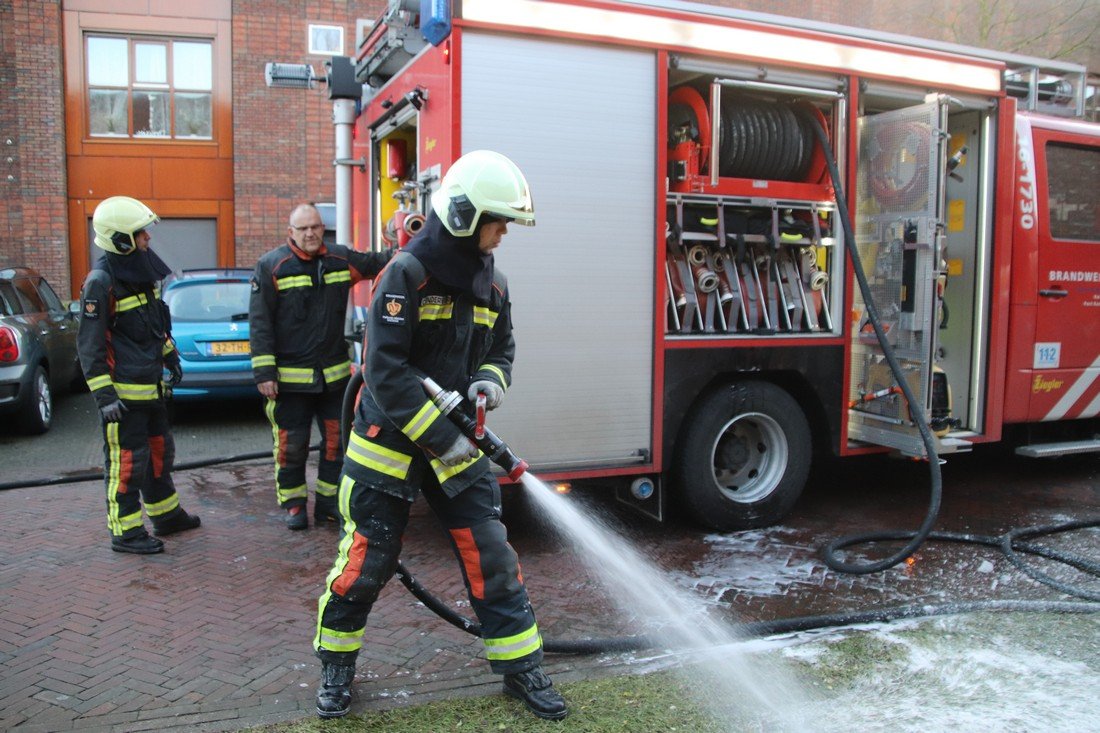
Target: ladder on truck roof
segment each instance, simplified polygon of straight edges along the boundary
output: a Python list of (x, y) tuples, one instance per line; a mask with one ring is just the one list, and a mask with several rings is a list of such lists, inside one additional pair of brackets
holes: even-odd
[(768, 25), (901, 45), (923, 50), (931, 50), (1005, 63), (1004, 87), (1007, 94), (1022, 100), (1021, 109), (1061, 116), (1095, 119), (1100, 115), (1100, 78), (1089, 76), (1086, 66), (1078, 64), (887, 32), (772, 14), (676, 0), (619, 0), (622, 4), (658, 8), (727, 18)]

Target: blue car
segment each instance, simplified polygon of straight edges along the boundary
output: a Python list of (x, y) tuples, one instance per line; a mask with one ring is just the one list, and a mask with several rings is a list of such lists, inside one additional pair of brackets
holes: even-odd
[(162, 293), (172, 315), (172, 335), (181, 357), (184, 378), (173, 390), (173, 397), (178, 401), (190, 401), (259, 396), (253, 377), (250, 358), (248, 313), (249, 309), (251, 270), (240, 268), (189, 270), (169, 277), (165, 282)]

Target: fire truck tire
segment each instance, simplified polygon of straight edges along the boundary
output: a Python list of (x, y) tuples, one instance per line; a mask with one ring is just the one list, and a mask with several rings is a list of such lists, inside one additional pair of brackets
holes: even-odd
[(810, 467), (812, 444), (808, 421), (798, 404), (786, 391), (770, 382), (748, 381), (725, 385), (703, 396), (685, 420), (673, 466), (673, 482), (689, 516), (702, 525), (722, 532), (767, 526), (780, 521), (789, 511), (803, 490)]

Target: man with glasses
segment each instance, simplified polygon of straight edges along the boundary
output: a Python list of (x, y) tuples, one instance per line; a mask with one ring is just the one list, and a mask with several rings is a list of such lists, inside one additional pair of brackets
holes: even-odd
[(319, 211), (313, 204), (300, 204), (290, 214), (287, 241), (259, 258), (252, 279), (249, 317), (251, 361), (258, 390), (266, 399), (265, 410), (273, 428), (277, 501), (286, 512), (285, 523), (291, 531), (308, 528), (306, 466), (312, 424), (315, 420), (320, 432), (320, 452), (313, 517), (317, 523), (339, 521), (336, 497), (342, 454), (340, 416), (343, 395), (350, 376), (351, 364), (344, 329), (350, 288), (362, 280), (376, 277), (393, 253), (360, 252), (340, 244), (326, 246), (323, 241), (324, 227)]

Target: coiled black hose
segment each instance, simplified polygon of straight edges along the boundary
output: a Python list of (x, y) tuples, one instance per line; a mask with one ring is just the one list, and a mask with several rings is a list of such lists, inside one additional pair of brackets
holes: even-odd
[[(924, 444), (930, 472), (930, 501), (924, 520), (917, 531), (906, 535), (897, 535), (893, 539), (908, 538), (908, 542), (894, 554), (879, 560), (863, 564), (843, 561), (836, 554), (841, 548), (873, 540), (873, 535), (853, 535), (835, 540), (823, 549), (824, 562), (832, 569), (852, 574), (867, 574), (892, 567), (908, 558), (928, 537), (937, 518), (942, 498), (942, 477), (934, 437), (921, 408), (910, 410)], [(914, 406), (920, 405), (907, 380), (885, 333), (857, 248), (843, 185), (826, 131), (821, 123), (805, 109), (799, 109), (800, 115), (809, 122), (823, 150), (835, 193), (837, 207), (844, 231), (844, 241), (850, 257), (857, 282), (865, 302), (867, 315), (892, 373), (909, 405)]]

